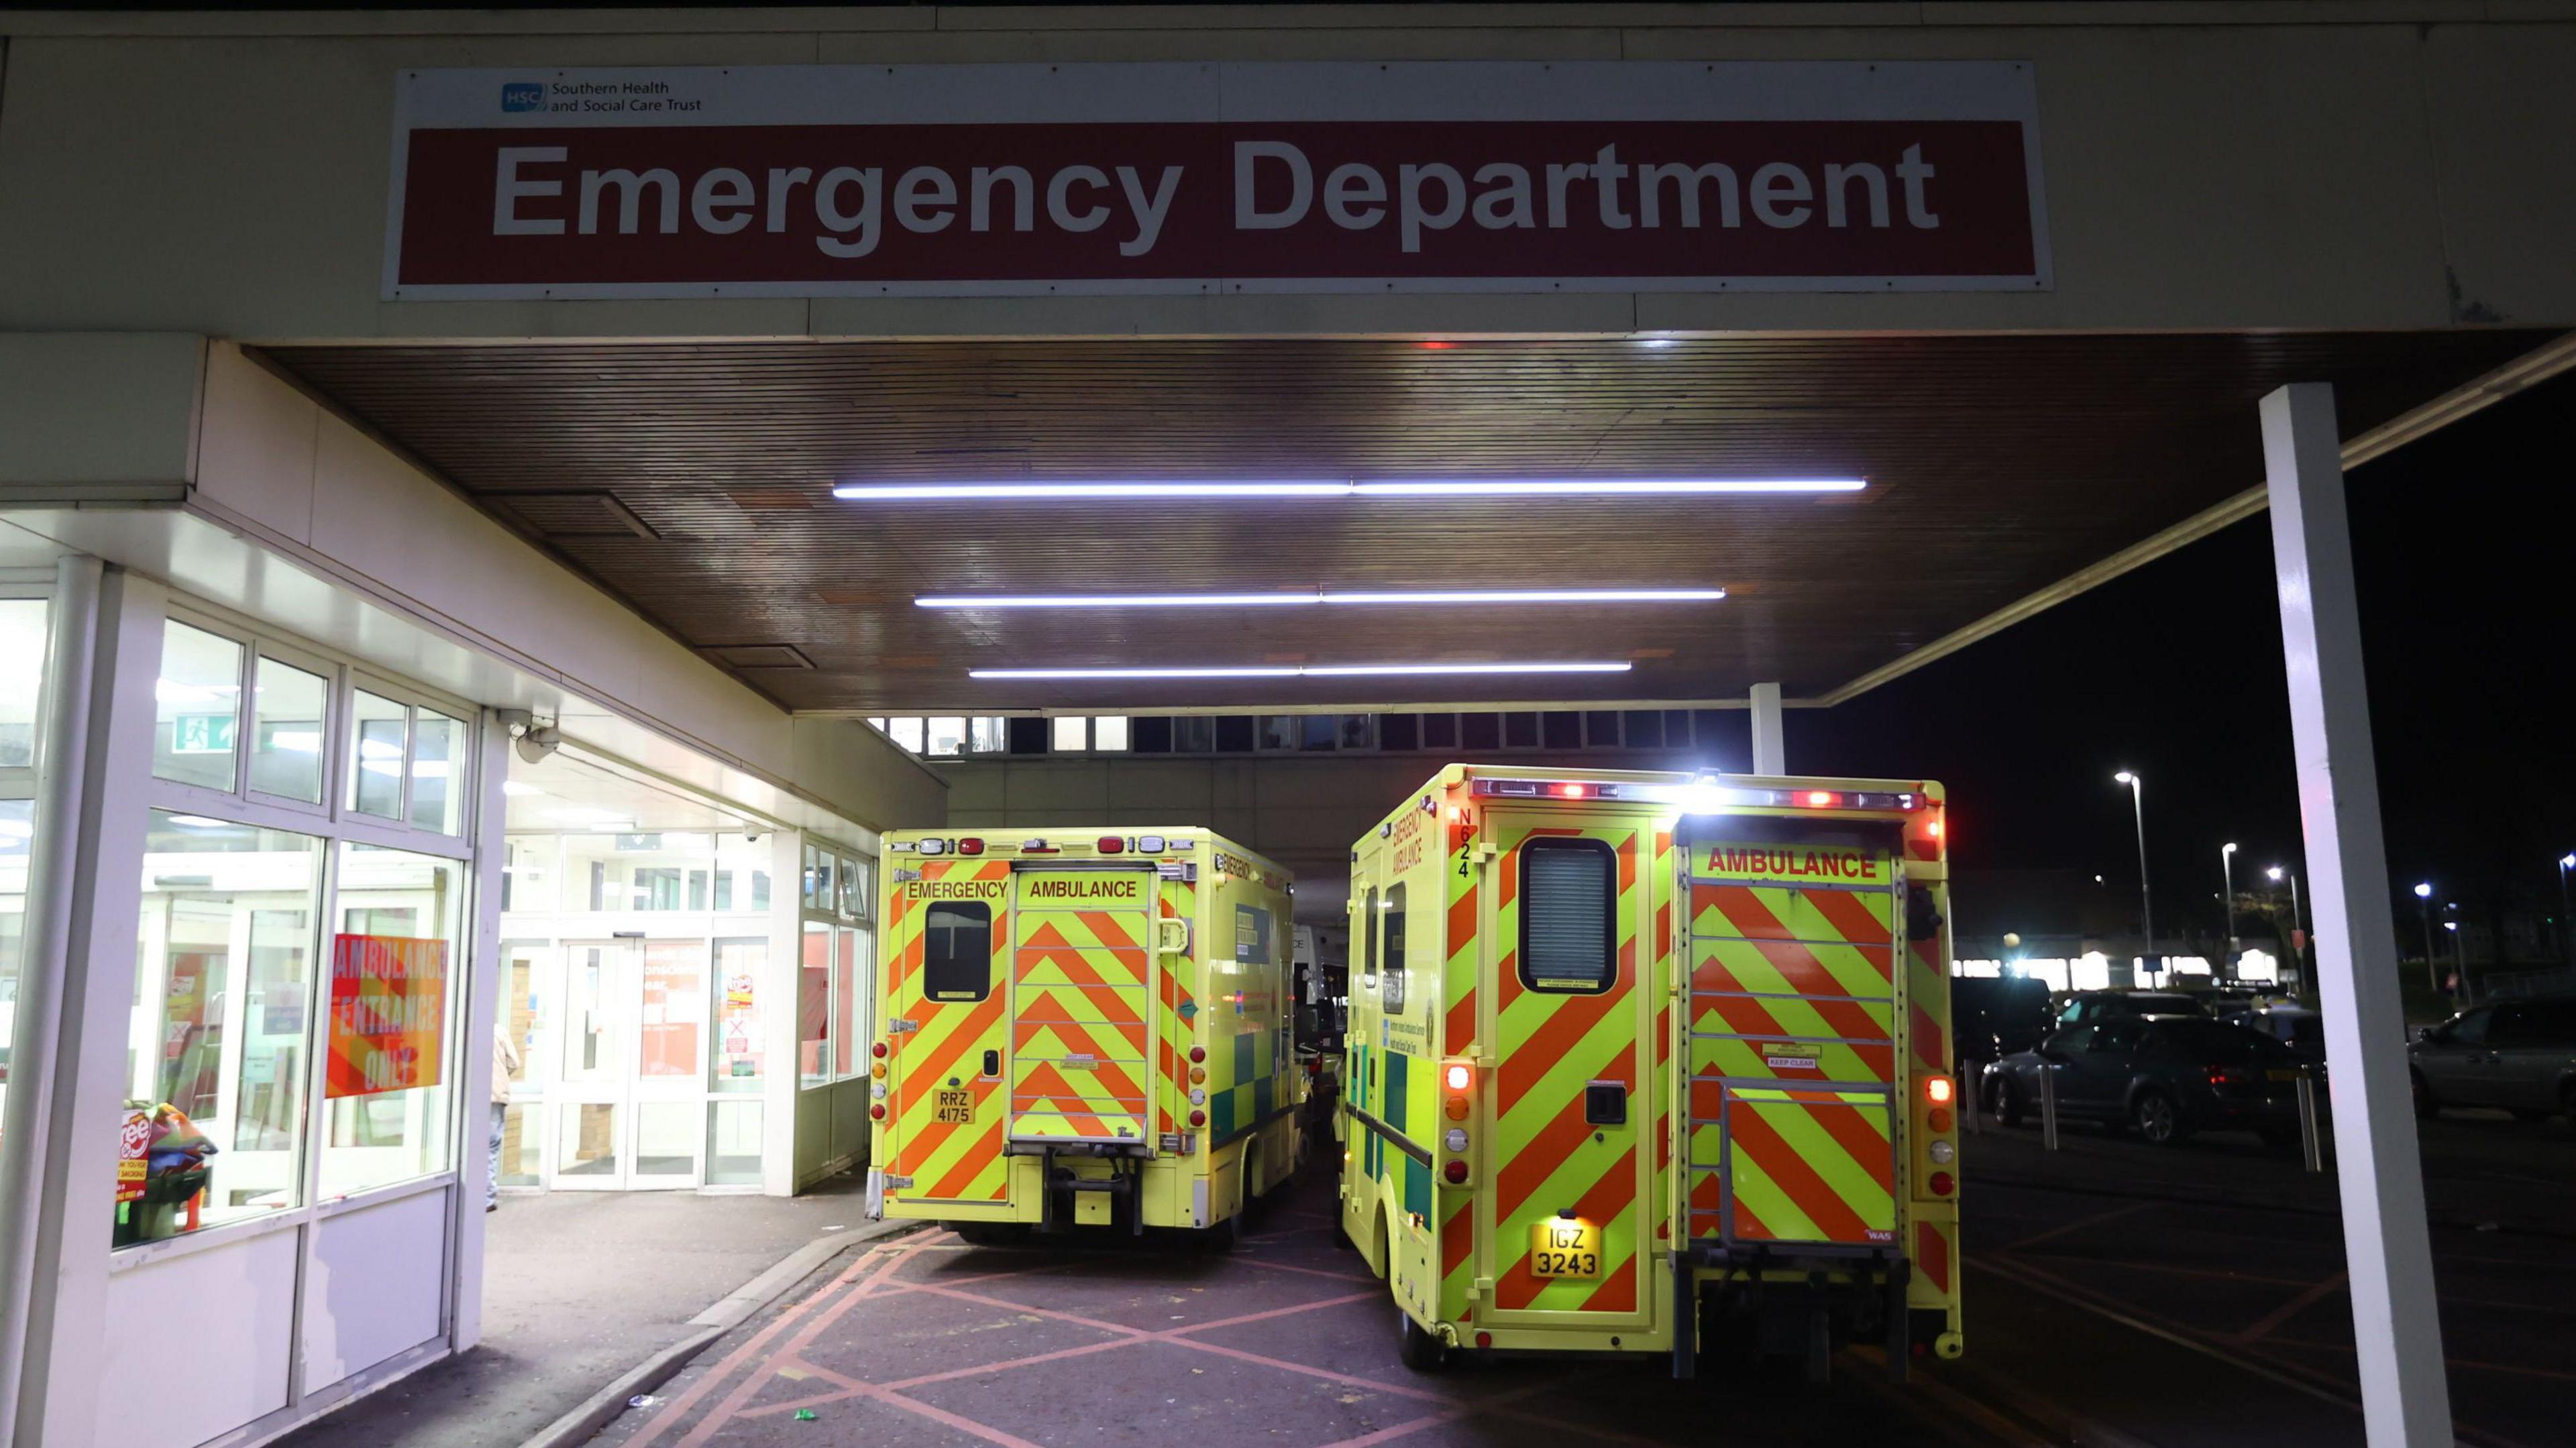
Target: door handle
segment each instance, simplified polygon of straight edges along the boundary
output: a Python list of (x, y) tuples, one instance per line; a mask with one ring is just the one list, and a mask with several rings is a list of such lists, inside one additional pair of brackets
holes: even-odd
[(999, 1074), (999, 1051), (989, 1049), (982, 1052), (982, 1075), (987, 1078), (997, 1078)]
[(1163, 954), (1187, 954), (1191, 948), (1191, 922), (1183, 918), (1159, 918), (1155, 921), (1156, 931), (1156, 951)]

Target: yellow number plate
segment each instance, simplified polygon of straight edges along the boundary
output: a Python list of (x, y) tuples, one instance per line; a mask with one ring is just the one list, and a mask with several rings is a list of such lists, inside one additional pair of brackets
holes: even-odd
[(963, 1124), (971, 1121), (972, 1113), (970, 1092), (963, 1089), (942, 1089), (935, 1092), (935, 1120), (942, 1123), (954, 1123)]
[(1601, 1274), (1600, 1229), (1596, 1223), (1552, 1218), (1533, 1223), (1530, 1269), (1533, 1276), (1547, 1278), (1597, 1279)]

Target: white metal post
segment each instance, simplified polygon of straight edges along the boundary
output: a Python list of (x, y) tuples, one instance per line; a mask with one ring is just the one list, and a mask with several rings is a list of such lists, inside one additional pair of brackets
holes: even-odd
[(1780, 684), (1774, 682), (1752, 684), (1749, 701), (1751, 722), (1752, 774), (1778, 777), (1786, 773)]
[(70, 875), (51, 886), (64, 917), (60, 959), (38, 967), (59, 972), (59, 1026), (37, 1187), (44, 1198), (37, 1217), (14, 1441), (27, 1445), (88, 1443), (95, 1438), (103, 1384), (115, 1374), (112, 1330), (106, 1314), (120, 1109), (127, 1095), (128, 1047), (137, 969), (136, 930), (140, 911), (165, 596), (160, 587), (119, 570), (105, 571), (98, 592), (87, 699), (70, 702), (84, 720), (79, 776), (68, 783), (79, 842)]
[(2324, 1015), (2350, 1291), (2368, 1441), (2375, 1448), (2434, 1448), (2454, 1442), (2417, 1144), (2403, 1044), (2405, 1040), (2333, 390), (2312, 382), (2279, 388), (2261, 400), (2260, 409), (2300, 804), (2315, 910), (2315, 969)]
[(457, 1119), (462, 1136), (454, 1208), (452, 1350), (461, 1351), (479, 1342), (485, 1256), (485, 1202), (493, 1187), (489, 1095), (501, 1003), (501, 913), (506, 845), (506, 780), (512, 753), (508, 729), (496, 709), (481, 709), (475, 772), (473, 889), (467, 895), (473, 906), (459, 1009), (465, 1012), (458, 1035)]
[(52, 621), (38, 706), (40, 771), (21, 948), (23, 952), (13, 1025), (16, 1037), (5, 1123), (0, 1121), (0, 1179), (8, 1188), (0, 1200), (0, 1441), (14, 1420), (36, 1264), (36, 1223), (43, 1206), (41, 1167), (47, 1146), (70, 926), (68, 896), (80, 851), (79, 804), (86, 752), (86, 725), (97, 656), (102, 563), (92, 556), (62, 559), (49, 610)]

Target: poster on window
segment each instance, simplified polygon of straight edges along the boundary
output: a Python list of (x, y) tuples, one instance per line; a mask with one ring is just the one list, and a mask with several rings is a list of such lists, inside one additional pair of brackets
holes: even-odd
[(438, 1085), (440, 1081), (448, 946), (443, 939), (337, 934), (333, 942), (326, 1095), (333, 1099)]

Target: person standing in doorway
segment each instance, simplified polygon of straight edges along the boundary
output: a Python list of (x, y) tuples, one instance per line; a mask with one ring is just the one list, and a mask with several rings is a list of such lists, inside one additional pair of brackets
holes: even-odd
[(487, 1178), (487, 1212), (496, 1211), (498, 1204), (498, 1182), (501, 1175), (505, 1121), (511, 1083), (522, 1066), (521, 1056), (509, 1033), (505, 1030), (495, 1033), (489, 1111), (489, 1174)]

